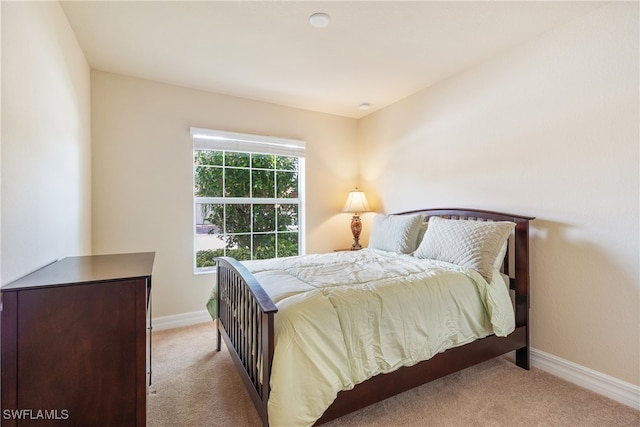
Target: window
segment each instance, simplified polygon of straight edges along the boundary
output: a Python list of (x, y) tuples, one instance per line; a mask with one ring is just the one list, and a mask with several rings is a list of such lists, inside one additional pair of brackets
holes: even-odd
[(301, 141), (192, 128), (191, 132), (194, 146), (194, 199), (195, 273), (215, 270), (215, 256), (230, 256), (239, 260), (262, 259), (298, 255), (303, 252), (304, 164), (304, 142)]

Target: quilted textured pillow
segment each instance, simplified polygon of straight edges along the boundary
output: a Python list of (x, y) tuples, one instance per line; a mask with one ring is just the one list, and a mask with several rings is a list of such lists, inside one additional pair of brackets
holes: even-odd
[(389, 215), (379, 214), (374, 218), (368, 248), (377, 249), (398, 253), (407, 254), (412, 252), (416, 249), (420, 228), (423, 222), (423, 216), (419, 214), (415, 215)]
[(435, 217), (429, 219), (429, 225), (424, 237), (414, 256), (421, 258), (440, 260), (475, 269), (489, 282), (492, 278), (493, 266), (506, 241), (515, 227), (515, 223), (503, 221), (497, 222), (485, 222), (469, 220), (452, 220)]

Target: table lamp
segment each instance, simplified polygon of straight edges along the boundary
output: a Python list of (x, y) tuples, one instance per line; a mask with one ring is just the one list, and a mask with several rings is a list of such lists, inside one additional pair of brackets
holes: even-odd
[(354, 213), (351, 222), (351, 230), (353, 235), (354, 241), (350, 250), (358, 250), (362, 248), (359, 243), (359, 239), (362, 228), (362, 224), (359, 215), (360, 213), (369, 212), (370, 210), (366, 197), (364, 192), (360, 191), (356, 188), (355, 190), (350, 192), (347, 199), (342, 212)]

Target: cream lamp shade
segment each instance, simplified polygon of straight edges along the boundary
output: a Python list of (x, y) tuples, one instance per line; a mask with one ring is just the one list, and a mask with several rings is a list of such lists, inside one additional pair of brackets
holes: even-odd
[(366, 196), (364, 192), (360, 191), (356, 188), (355, 190), (350, 192), (343, 208), (341, 212), (356, 213), (360, 213), (369, 212), (370, 210)]
[(362, 224), (359, 217), (359, 213), (369, 212), (370, 208), (364, 192), (360, 191), (357, 188), (349, 193), (347, 200), (341, 212), (346, 212), (353, 213), (351, 224), (351, 229), (354, 241), (350, 250), (358, 250), (362, 248), (359, 243), (359, 239), (362, 228)]

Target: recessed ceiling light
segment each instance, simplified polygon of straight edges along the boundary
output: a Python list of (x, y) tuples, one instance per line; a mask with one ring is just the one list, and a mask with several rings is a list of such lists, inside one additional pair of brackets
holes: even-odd
[(311, 25), (317, 28), (323, 28), (327, 26), (330, 22), (330, 16), (325, 13), (320, 12), (312, 14), (309, 18), (309, 21)]
[(359, 109), (362, 110), (369, 110), (371, 105), (368, 103), (364, 102), (359, 105)]

